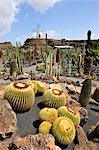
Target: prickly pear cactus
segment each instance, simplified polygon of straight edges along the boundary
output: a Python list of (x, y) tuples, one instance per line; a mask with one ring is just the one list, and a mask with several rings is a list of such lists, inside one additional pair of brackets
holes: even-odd
[(58, 111), (54, 108), (48, 108), (47, 107), (43, 108), (39, 113), (39, 116), (40, 120), (45, 121), (43, 120), (48, 121), (52, 123), (58, 116)]
[(79, 101), (81, 105), (81, 106), (85, 107), (89, 102), (89, 100), (91, 96), (92, 83), (90, 79), (86, 79), (83, 83), (82, 89), (81, 92), (79, 99)]
[(44, 121), (40, 124), (39, 129), (39, 133), (45, 134), (49, 134), (51, 129), (52, 124), (46, 121)]
[(11, 83), (5, 90), (4, 94), (4, 98), (7, 99), (11, 106), (12, 106), (13, 110), (18, 111), (26, 111), (30, 109), (31, 109), (32, 105), (33, 106), (35, 98), (34, 93), (32, 87), (28, 84), (21, 82), (13, 82), (15, 83)]
[(59, 143), (60, 142), (62, 144), (66, 145), (72, 143), (75, 137), (75, 127), (73, 123), (69, 118), (65, 117), (58, 117), (53, 123), (52, 128), (52, 132), (55, 137)]
[(77, 110), (72, 108), (72, 109), (68, 107), (64, 106), (61, 106), (58, 110), (59, 116), (63, 116), (68, 118), (72, 120), (70, 121), (73, 121), (74, 125), (79, 125), (80, 123), (80, 115), (77, 111)]
[(44, 93), (42, 97), (42, 101), (46, 106), (50, 107), (59, 108), (61, 106), (67, 105), (66, 104), (66, 97), (64, 92), (58, 89), (50, 89), (48, 90)]

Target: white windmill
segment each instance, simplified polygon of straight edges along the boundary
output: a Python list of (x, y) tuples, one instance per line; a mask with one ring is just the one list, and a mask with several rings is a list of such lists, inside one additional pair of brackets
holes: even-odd
[(41, 29), (39, 24), (37, 25), (36, 34), (36, 38), (42, 38), (40, 37), (44, 36), (44, 31)]

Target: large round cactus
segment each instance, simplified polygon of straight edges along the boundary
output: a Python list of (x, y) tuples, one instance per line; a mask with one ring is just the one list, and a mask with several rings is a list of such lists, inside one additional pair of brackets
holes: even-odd
[(58, 116), (58, 111), (54, 108), (46, 108), (48, 107), (44, 108), (39, 112), (39, 116), (40, 120), (44, 121), (48, 121), (52, 123)]
[(35, 97), (34, 94), (32, 87), (28, 84), (27, 83), (19, 82), (13, 82), (15, 83), (11, 83), (10, 86), (9, 84), (5, 90), (4, 94), (4, 98), (7, 99), (11, 106), (12, 106), (13, 110), (18, 111), (26, 111), (30, 109), (31, 109), (32, 105), (33, 107)]
[(67, 107), (65, 106), (61, 106), (58, 110), (59, 116), (63, 116), (68, 118), (72, 120), (70, 121), (73, 121), (74, 125), (79, 125), (80, 123), (80, 114), (78, 113), (79, 112), (75, 110)]
[(51, 129), (52, 124), (46, 121), (44, 121), (40, 124), (39, 129), (39, 133), (45, 134), (49, 134)]
[(60, 89), (50, 89), (48, 90), (44, 93), (42, 97), (42, 101), (46, 106), (50, 107), (59, 108), (61, 106), (67, 105), (66, 104), (66, 97), (64, 92), (59, 90)]
[(66, 145), (72, 143), (75, 137), (75, 127), (73, 123), (69, 118), (65, 117), (60, 117), (56, 119), (53, 123), (52, 128), (52, 132), (55, 137), (59, 143), (60, 142), (62, 144)]

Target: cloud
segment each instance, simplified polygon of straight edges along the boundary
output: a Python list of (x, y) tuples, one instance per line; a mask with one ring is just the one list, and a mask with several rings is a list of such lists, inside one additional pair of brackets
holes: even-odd
[(62, 0), (0, 0), (0, 36), (1, 36), (10, 31), (11, 29), (11, 25), (14, 24), (12, 23), (16, 21), (16, 14), (19, 12), (20, 8), (20, 4), (25, 2), (26, 3), (27, 3), (33, 7), (33, 9), (34, 9), (39, 12), (41, 13), (45, 11), (50, 7), (52, 7), (58, 2)]
[(53, 7), (56, 3), (62, 1), (60, 0), (26, 0), (36, 11), (42, 13), (46, 11), (49, 7)]
[(15, 18), (15, 17), (18, 12), (19, 12), (19, 8), (18, 7), (21, 1), (22, 0), (0, 0), (0, 35), (6, 34), (5, 33), (10, 31), (12, 23), (17, 20)]

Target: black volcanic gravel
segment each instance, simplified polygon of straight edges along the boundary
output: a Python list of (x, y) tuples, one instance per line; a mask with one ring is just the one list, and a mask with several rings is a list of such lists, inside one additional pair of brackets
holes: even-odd
[[(17, 134), (23, 137), (23, 136), (27, 136), (29, 134), (36, 134), (37, 132), (37, 128), (38, 128), (40, 123), (38, 115), (41, 108), (43, 108), (41, 102), (40, 104), (41, 100), (41, 96), (37, 96), (39, 97), (36, 97), (34, 106), (33, 107), (30, 111), (22, 113), (17, 113), (17, 124), (18, 128), (17, 130)], [(89, 117), (87, 122), (83, 127), (86, 133), (87, 133), (89, 126), (95, 124), (98, 120), (99, 122), (99, 106), (92, 105), (88, 105), (86, 108), (88, 111)], [(74, 143), (73, 143), (69, 145), (68, 146), (68, 147), (60, 145), (59, 145), (62, 149), (63, 150), (73, 150), (74, 148)], [(57, 142), (56, 143), (58, 146)], [(96, 112), (95, 110), (96, 108)], [(94, 109), (91, 109), (92, 108)]]

